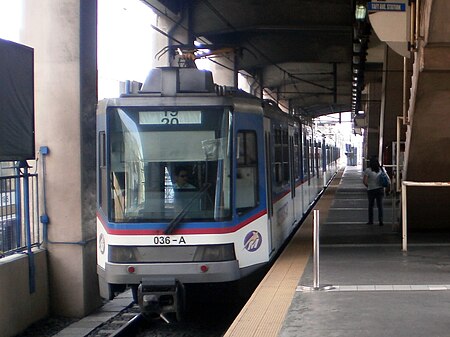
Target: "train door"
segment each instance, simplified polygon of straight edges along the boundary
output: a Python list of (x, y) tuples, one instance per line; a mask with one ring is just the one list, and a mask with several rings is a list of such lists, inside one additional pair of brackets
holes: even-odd
[(272, 150), (273, 146), (271, 138), (271, 123), (269, 118), (265, 117), (264, 120), (264, 130), (265, 162), (266, 184), (267, 215), (268, 219), (269, 247), (269, 251), (271, 255), (274, 251), (274, 247), (273, 242), (275, 235), (274, 230), (275, 230), (272, 222), (273, 218), (273, 211), (272, 188), (272, 178), (271, 169), (272, 155), (273, 157)]
[(260, 240), (263, 244), (254, 250), (252, 256), (253, 262), (267, 260), (271, 252), (268, 242), (271, 242), (267, 238), (271, 236), (271, 232), (267, 229), (266, 200), (266, 187), (264, 183), (266, 179), (265, 165), (264, 144), (263, 117), (257, 114), (243, 113), (238, 112), (234, 114), (234, 125), (233, 129), (235, 142), (234, 171), (233, 179), (234, 193), (233, 200), (235, 211), (235, 218), (236, 224), (246, 224), (249, 229), (242, 232), (244, 234), (256, 233)]

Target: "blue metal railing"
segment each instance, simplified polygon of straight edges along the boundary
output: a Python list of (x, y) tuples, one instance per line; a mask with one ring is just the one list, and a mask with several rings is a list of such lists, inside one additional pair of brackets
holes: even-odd
[(16, 174), (5, 176), (0, 176), (0, 257), (2, 257), (19, 252), (26, 252), (30, 254), (33, 247), (39, 247), (42, 243), (42, 233), (39, 221), (38, 182), (38, 178), (37, 174), (29, 174), (27, 165), (24, 161), (14, 166), (12, 171)]

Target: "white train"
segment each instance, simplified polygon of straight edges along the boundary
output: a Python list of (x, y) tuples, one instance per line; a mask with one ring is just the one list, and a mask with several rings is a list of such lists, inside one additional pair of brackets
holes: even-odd
[(101, 296), (109, 298), (129, 284), (143, 312), (152, 314), (181, 313), (184, 299), (183, 284), (237, 281), (270, 262), (294, 230), (336, 169), (336, 162), (339, 158), (339, 148), (314, 140), (313, 126), (281, 111), (273, 104), (240, 91), (215, 86), (210, 72), (187, 68), (160, 68), (151, 71), (139, 92), (123, 95), (119, 98), (102, 100), (99, 104), (97, 118), (98, 156), (98, 210), (97, 215), (98, 271)]

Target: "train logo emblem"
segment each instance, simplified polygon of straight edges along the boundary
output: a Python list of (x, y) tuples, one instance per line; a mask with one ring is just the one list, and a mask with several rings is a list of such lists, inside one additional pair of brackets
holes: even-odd
[(244, 241), (244, 247), (247, 251), (252, 252), (258, 250), (261, 245), (262, 241), (262, 237), (260, 233), (257, 231), (251, 231), (245, 236)]
[(105, 249), (105, 239), (103, 234), (100, 234), (99, 239), (98, 246), (99, 244), (99, 249), (102, 255), (103, 253), (104, 255)]

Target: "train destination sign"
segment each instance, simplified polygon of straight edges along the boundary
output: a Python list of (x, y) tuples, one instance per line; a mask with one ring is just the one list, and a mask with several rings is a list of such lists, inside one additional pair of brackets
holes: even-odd
[(406, 11), (406, 7), (405, 3), (391, 2), (368, 2), (367, 5), (367, 10), (370, 12), (381, 11), (402, 12)]
[(180, 110), (176, 111), (139, 111), (139, 123), (142, 125), (168, 125), (191, 124), (201, 124), (201, 111), (197, 110)]

